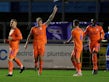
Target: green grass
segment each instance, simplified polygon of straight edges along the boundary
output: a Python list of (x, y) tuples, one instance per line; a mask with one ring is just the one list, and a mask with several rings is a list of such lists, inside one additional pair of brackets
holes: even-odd
[(20, 75), (19, 70), (14, 70), (13, 76), (11, 77), (7, 77), (6, 75), (8, 72), (8, 70), (0, 69), (0, 82), (109, 82), (109, 71), (105, 72), (106, 71), (98, 71), (100, 72), (96, 75), (92, 75), (91, 71), (92, 72), (93, 71), (87, 70), (83, 70), (83, 76), (77, 77), (73, 77), (73, 74), (76, 72), (73, 70), (43, 70), (43, 74), (40, 76), (37, 75), (37, 70), (36, 72), (33, 70), (26, 70), (21, 74)]

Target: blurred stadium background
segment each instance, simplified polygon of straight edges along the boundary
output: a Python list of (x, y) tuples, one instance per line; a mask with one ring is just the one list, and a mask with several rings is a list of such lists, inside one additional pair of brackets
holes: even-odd
[[(100, 23), (103, 27), (104, 31), (107, 32), (107, 28), (109, 21), (108, 14), (109, 16), (109, 0), (0, 0), (0, 68), (7, 68), (8, 65), (7, 64), (8, 49), (8, 45), (7, 44), (3, 44), (3, 39), (8, 37), (9, 29), (10, 31), (9, 22), (12, 17), (18, 20), (18, 26), (20, 29), (23, 35), (23, 39), (21, 42), (21, 47), (20, 51), (18, 55), (22, 60), (24, 64), (28, 68), (33, 68), (32, 49), (32, 45), (30, 41), (29, 47), (27, 51), (26, 50), (25, 52), (23, 47), (27, 37), (31, 28), (35, 23), (36, 16), (37, 17), (42, 17), (43, 21), (46, 21), (49, 16), (51, 13), (54, 5), (57, 5), (58, 7), (58, 11), (54, 19), (51, 23), (47, 29), (47, 36), (48, 40), (47, 49), (45, 56), (45, 64), (44, 68), (63, 69), (71, 69), (73, 68), (71, 63), (70, 60), (70, 54), (73, 48), (73, 44), (64, 45), (63, 42), (69, 38), (71, 29), (72, 27), (72, 20), (75, 19), (79, 19), (80, 21), (80, 26), (84, 28), (83, 29), (89, 24), (90, 20), (90, 19), (94, 18), (97, 19), (98, 23)], [(83, 69), (92, 69), (91, 58), (90, 53), (89, 55), (88, 47), (87, 43), (84, 43), (84, 49), (83, 53), (82, 58), (81, 57)], [(106, 60), (105, 55), (106, 51), (107, 43), (102, 43), (99, 58), (99, 65), (100, 69), (106, 69), (106, 63), (105, 65)]]

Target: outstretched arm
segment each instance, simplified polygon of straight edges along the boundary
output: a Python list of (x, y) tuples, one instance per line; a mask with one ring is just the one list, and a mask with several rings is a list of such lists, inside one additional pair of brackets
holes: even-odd
[(49, 17), (47, 21), (44, 23), (48, 26), (53, 19), (56, 13), (58, 8), (57, 7), (56, 5), (55, 5), (52, 13)]

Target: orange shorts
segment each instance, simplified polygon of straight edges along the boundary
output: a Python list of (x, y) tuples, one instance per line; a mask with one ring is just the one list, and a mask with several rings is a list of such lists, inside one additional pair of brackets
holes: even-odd
[(74, 48), (74, 50), (72, 52), (71, 56), (74, 56), (78, 59), (80, 59), (82, 51), (83, 50), (77, 49), (79, 48)]
[(39, 44), (41, 43), (33, 45), (33, 52), (35, 59), (38, 55), (42, 55), (43, 56), (45, 52), (45, 44)]
[(14, 59), (15, 58), (17, 54), (19, 49), (14, 48), (10, 48), (9, 55), (9, 59)]
[(100, 49), (100, 43), (96, 42), (91, 43), (89, 45), (89, 49), (91, 53), (94, 51), (98, 52)]

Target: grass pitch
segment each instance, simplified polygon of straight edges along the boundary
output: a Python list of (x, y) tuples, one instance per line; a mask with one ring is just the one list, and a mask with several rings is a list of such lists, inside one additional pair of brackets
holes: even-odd
[(84, 76), (74, 77), (73, 78), (73, 74), (76, 72), (73, 70), (43, 70), (43, 71), (42, 75), (38, 76), (37, 71), (31, 70), (26, 70), (21, 74), (20, 75), (19, 70), (15, 69), (17, 70), (14, 70), (13, 76), (11, 77), (6, 76), (6, 75), (8, 72), (8, 70), (6, 69), (0, 69), (0, 82), (109, 82), (109, 71), (100, 70), (97, 75), (92, 75), (92, 71), (90, 70), (84, 70), (82, 71), (83, 75)]

